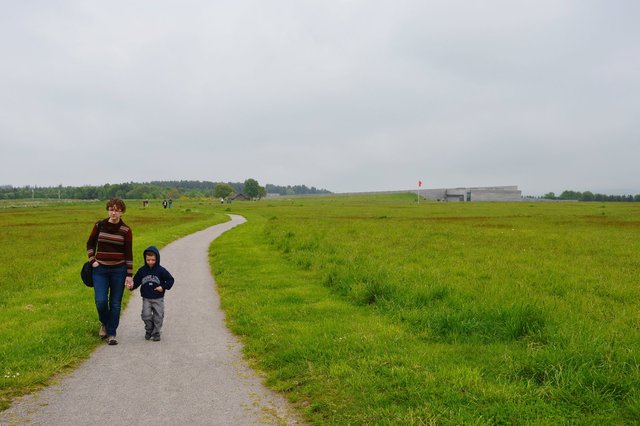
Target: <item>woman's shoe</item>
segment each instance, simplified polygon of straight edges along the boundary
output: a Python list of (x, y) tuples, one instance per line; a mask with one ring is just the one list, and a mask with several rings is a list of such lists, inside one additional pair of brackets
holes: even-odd
[(115, 337), (113, 336), (107, 336), (106, 339), (108, 345), (117, 345), (118, 343)]
[(101, 339), (105, 339), (107, 337), (107, 333), (105, 324), (101, 323), (100, 329), (99, 331), (99, 335)]

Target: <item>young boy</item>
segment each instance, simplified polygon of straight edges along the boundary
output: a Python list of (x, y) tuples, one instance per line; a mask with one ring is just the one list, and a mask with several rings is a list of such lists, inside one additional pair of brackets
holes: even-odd
[(133, 290), (140, 287), (140, 293), (143, 299), (142, 313), (141, 317), (145, 325), (145, 340), (161, 341), (160, 335), (164, 316), (164, 297), (165, 291), (171, 289), (174, 283), (174, 279), (167, 269), (160, 265), (160, 254), (158, 250), (155, 246), (151, 246), (143, 251), (145, 263), (136, 273), (133, 279), (133, 286), (129, 289)]

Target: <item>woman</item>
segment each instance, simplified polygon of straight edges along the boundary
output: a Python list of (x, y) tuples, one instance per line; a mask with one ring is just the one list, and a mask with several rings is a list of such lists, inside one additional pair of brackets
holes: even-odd
[(95, 302), (101, 326), (99, 336), (107, 341), (108, 345), (117, 345), (116, 333), (120, 318), (121, 304), (124, 292), (124, 286), (132, 288), (133, 257), (132, 252), (132, 230), (120, 219), (127, 209), (125, 203), (120, 198), (113, 198), (106, 203), (109, 217), (95, 224), (87, 242), (87, 255), (92, 262)]

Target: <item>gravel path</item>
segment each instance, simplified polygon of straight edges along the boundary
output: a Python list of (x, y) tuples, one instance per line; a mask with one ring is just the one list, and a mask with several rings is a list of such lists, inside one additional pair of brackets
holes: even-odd
[[(141, 298), (136, 290), (121, 318), (117, 346), (102, 345), (77, 370), (62, 378), (60, 382), (34, 394), (20, 398), (7, 410), (0, 413), (0, 424), (87, 425), (105, 424), (114, 425), (177, 425), (182, 424), (211, 425), (302, 424), (299, 419), (280, 395), (270, 391), (261, 384), (261, 380), (242, 358), (240, 343), (226, 328), (208, 261), (208, 249), (210, 242), (224, 232), (246, 221), (241, 216), (230, 215), (232, 220), (177, 240), (161, 250), (161, 262), (175, 277), (175, 285), (166, 295), (162, 342), (145, 341), (143, 324), (140, 318)], [(136, 252), (135, 264), (139, 266), (142, 255)]]

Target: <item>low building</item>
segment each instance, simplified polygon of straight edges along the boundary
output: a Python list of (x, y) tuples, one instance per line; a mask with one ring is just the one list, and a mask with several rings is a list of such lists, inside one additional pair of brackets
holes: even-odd
[(418, 194), (424, 198), (436, 201), (459, 202), (486, 201), (522, 201), (522, 191), (515, 186), (470, 187), (445, 188), (437, 189), (426, 189), (418, 191), (410, 191)]
[(522, 191), (515, 185), (509, 186), (473, 187), (462, 187), (433, 189), (382, 191), (318, 194), (309, 194), (287, 195), (291, 198), (306, 197), (335, 196), (364, 195), (401, 194), (411, 193), (416, 194), (423, 198), (435, 201), (458, 202), (503, 202), (522, 201)]

